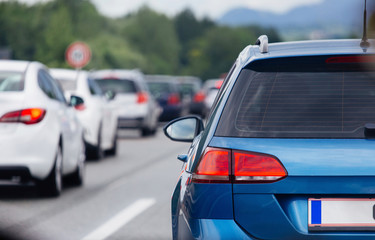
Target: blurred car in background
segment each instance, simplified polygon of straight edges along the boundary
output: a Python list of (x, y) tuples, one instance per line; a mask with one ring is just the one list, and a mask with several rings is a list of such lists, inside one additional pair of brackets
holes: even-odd
[(198, 97), (199, 99), (199, 94), (198, 94), (201, 90), (202, 86), (202, 82), (200, 78), (189, 76), (177, 76), (176, 79), (179, 85), (180, 94), (182, 99), (183, 107), (184, 112), (182, 112), (182, 115), (186, 115), (189, 113), (196, 114), (194, 113), (200, 114), (201, 110), (197, 104), (194, 104), (197, 99)]
[(111, 104), (116, 110), (118, 118), (118, 128), (123, 129), (139, 129), (142, 136), (154, 135), (156, 133), (158, 125), (158, 120), (161, 110), (157, 103), (152, 96), (149, 91), (143, 75), (139, 70), (101, 70), (94, 72), (90, 75), (104, 92), (111, 92), (115, 93), (115, 97), (111, 102)]
[[(13, 61), (0, 60), (0, 178), (18, 183), (25, 183), (31, 180), (36, 181), (40, 193), (47, 196), (58, 196), (62, 189), (62, 175), (70, 175), (70, 179), (74, 184), (79, 185), (83, 183), (85, 156), (85, 148), (83, 140), (83, 129), (72, 107), (66, 102), (63, 91), (59, 85), (50, 75), (47, 68), (39, 62)], [(71, 103), (84, 101), (82, 99), (73, 95)]]
[(84, 103), (75, 105), (76, 113), (84, 128), (84, 138), (86, 145), (86, 152), (88, 157), (95, 159), (101, 159), (104, 155), (105, 150), (108, 155), (115, 155), (117, 150), (117, 117), (113, 108), (110, 107), (109, 100), (104, 96), (100, 87), (96, 84), (94, 80), (90, 79), (86, 71), (79, 71), (64, 69), (50, 69), (51, 74), (61, 85), (65, 92), (65, 96), (70, 98), (71, 94), (84, 98)]
[(157, 75), (146, 75), (146, 80), (151, 93), (155, 98), (158, 102), (161, 107), (162, 107), (163, 111), (159, 118), (160, 122), (168, 121), (181, 116), (183, 111), (183, 106), (182, 102), (178, 83), (175, 78), (171, 76)]
[(198, 92), (195, 94), (192, 102), (190, 108), (190, 113), (195, 114), (197, 114), (203, 117), (207, 116), (212, 106), (218, 92), (223, 82), (223, 79), (209, 79), (204, 82), (202, 90)]

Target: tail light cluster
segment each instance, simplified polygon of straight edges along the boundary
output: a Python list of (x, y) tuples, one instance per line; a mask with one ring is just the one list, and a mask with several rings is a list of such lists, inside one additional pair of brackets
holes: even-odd
[(168, 98), (168, 105), (176, 105), (180, 103), (180, 98), (178, 94), (172, 93), (171, 93)]
[(28, 108), (30, 109), (25, 109), (6, 113), (0, 118), (0, 122), (7, 123), (23, 123), (29, 125), (38, 123), (42, 121), (46, 113), (46, 110), (38, 108)]
[(194, 95), (193, 102), (200, 103), (198, 102), (203, 102), (205, 98), (205, 95), (203, 91), (199, 91), (201, 92), (198, 92)]
[(201, 158), (197, 168), (193, 175), (192, 181), (198, 183), (231, 183), (229, 182), (238, 183), (267, 183), (279, 181), (287, 176), (287, 171), (276, 157), (269, 155), (258, 153), (248, 152), (226, 149), (215, 148), (207, 147)]
[(85, 104), (79, 104), (73, 107), (75, 108), (75, 109), (79, 111), (84, 111), (86, 108)]
[(147, 103), (149, 98), (148, 94), (145, 92), (139, 92), (137, 95), (137, 103), (139, 104), (143, 103)]

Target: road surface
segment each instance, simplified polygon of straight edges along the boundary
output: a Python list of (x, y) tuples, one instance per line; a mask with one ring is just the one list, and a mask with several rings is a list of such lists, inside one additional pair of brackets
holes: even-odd
[(0, 185), (0, 231), (16, 239), (39, 240), (48, 239), (61, 240), (142, 239), (171, 239), (170, 198), (181, 169), (182, 163), (176, 159), (177, 154), (186, 153), (190, 144), (172, 142), (165, 137), (160, 129), (155, 137), (141, 138), (137, 131), (120, 131), (119, 150), (116, 157), (107, 157), (99, 161), (88, 161), (86, 167), (86, 181), (83, 187), (77, 187), (66, 186), (60, 197), (56, 198), (42, 198), (37, 196), (34, 185), (20, 186)]

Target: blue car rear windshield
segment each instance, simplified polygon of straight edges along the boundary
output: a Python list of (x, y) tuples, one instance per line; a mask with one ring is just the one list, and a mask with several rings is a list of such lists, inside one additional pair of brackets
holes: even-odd
[(375, 123), (375, 80), (374, 67), (371, 62), (375, 57), (371, 56), (316, 56), (312, 57), (298, 57), (260, 60), (252, 63), (242, 70), (233, 88), (222, 114), (215, 136), (266, 138), (364, 138), (364, 124), (369, 123)]

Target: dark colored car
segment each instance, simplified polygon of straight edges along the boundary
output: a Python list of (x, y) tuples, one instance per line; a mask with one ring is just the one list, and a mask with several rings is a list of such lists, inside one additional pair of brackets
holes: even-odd
[(360, 46), (360, 40), (340, 40), (310, 41), (269, 44), (265, 35), (259, 39), (259, 45), (248, 46), (239, 56), (224, 82), (213, 105), (205, 127), (202, 120), (195, 116), (181, 118), (173, 121), (164, 128), (165, 134), (173, 140), (193, 142), (187, 154), (177, 157), (185, 163), (172, 196), (172, 225), (173, 239), (375, 239), (374, 199), (375, 187), (375, 51)]
[(147, 75), (146, 78), (149, 90), (154, 97), (162, 108), (163, 110), (159, 117), (159, 121), (163, 122), (164, 121), (169, 121), (175, 118), (180, 117), (183, 111), (183, 106), (178, 83), (174, 78), (170, 76), (154, 75)]
[(182, 97), (182, 101), (184, 106), (184, 110), (185, 110), (182, 115), (187, 115), (188, 113), (197, 114), (201, 114), (203, 109), (203, 104), (199, 103), (203, 103), (202, 99), (199, 97), (201, 93), (202, 89), (202, 82), (200, 78), (189, 76), (177, 76), (179, 77), (175, 77), (179, 85), (180, 94)]

